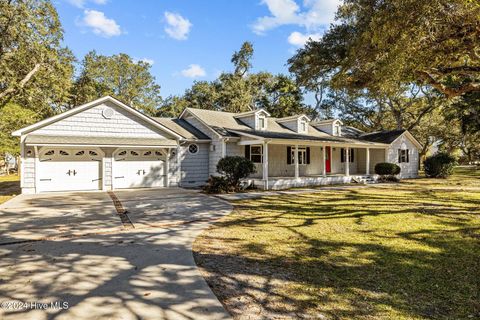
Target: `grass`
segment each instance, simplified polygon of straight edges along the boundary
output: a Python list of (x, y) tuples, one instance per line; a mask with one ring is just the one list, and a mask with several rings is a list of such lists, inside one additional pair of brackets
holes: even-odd
[(400, 184), (296, 195), (269, 196), (260, 199), (235, 202), (235, 211), (198, 237), (194, 245), (195, 258), (214, 292), (237, 319), (262, 318), (367, 319), (480, 319), (480, 171), (460, 167), (450, 179), (422, 179), (408, 180)]
[(17, 195), (21, 192), (20, 187), (19, 176), (15, 174), (15, 175), (4, 176), (0, 176), (0, 204), (1, 204), (7, 201)]

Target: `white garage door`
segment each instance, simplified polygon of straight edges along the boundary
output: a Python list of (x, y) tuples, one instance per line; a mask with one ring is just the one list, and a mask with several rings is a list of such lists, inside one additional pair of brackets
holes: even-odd
[(95, 149), (63, 149), (59, 148), (45, 149), (40, 152), (38, 167), (38, 192), (57, 191), (76, 191), (97, 190), (101, 189), (101, 172), (102, 156), (100, 151)]
[(166, 179), (165, 172), (165, 157), (159, 150), (137, 150), (123, 149), (116, 152), (114, 156), (113, 173), (113, 186), (115, 189), (128, 188), (138, 188), (161, 187), (165, 186)]

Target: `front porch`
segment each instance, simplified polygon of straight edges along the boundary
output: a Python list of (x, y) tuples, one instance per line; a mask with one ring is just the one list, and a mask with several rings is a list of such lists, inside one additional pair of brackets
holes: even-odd
[[(354, 182), (362, 183), (368, 181), (376, 181), (379, 177), (376, 175), (358, 175), (356, 174), (347, 176), (342, 174), (333, 174), (325, 176), (321, 175), (311, 176), (302, 176), (298, 178), (290, 177), (271, 177), (268, 181), (268, 190), (279, 190), (293, 188), (325, 185), (346, 184)], [(261, 189), (265, 189), (265, 181), (262, 179), (251, 179), (252, 185), (257, 188)]]
[(333, 184), (344, 184), (354, 182), (374, 181), (378, 178), (374, 173), (374, 168), (377, 163), (385, 161), (386, 147), (374, 145), (335, 143), (322, 143), (307, 141), (295, 141), (294, 144), (275, 141), (263, 141), (260, 145), (252, 141), (240, 141), (239, 144), (245, 144), (245, 156), (255, 163), (257, 172), (250, 177), (255, 187), (268, 190), (277, 190), (298, 187), (315, 186)]

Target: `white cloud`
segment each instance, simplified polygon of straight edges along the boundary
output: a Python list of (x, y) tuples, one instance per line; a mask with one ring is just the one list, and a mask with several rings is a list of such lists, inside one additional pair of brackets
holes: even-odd
[(88, 27), (92, 29), (95, 34), (100, 35), (106, 37), (118, 36), (118, 35), (122, 34), (120, 27), (113, 19), (107, 18), (103, 12), (94, 10), (85, 10), (83, 20), (82, 18), (81, 24)]
[(91, 2), (98, 5), (103, 5), (107, 3), (107, 0), (67, 0), (69, 3), (79, 8), (83, 8), (87, 2)]
[(319, 40), (321, 38), (321, 34), (319, 33), (303, 34), (299, 32), (295, 31), (290, 34), (288, 38), (288, 42), (294, 46), (303, 47), (308, 40), (311, 39), (315, 41)]
[(258, 18), (253, 27), (253, 31), (258, 34), (263, 34), (267, 31), (283, 25), (296, 25), (304, 27), (308, 30), (319, 30), (327, 26), (334, 21), (335, 14), (338, 6), (341, 2), (341, 0), (303, 0), (303, 11), (300, 7), (294, 0), (262, 0), (262, 4), (267, 5), (271, 15)]
[(141, 62), (147, 63), (151, 65), (153, 65), (155, 61), (153, 59), (147, 58), (142, 58), (140, 59), (136, 58), (132, 60), (136, 63)]
[(169, 12), (165, 12), (164, 15), (167, 25), (164, 29), (167, 34), (171, 37), (177, 40), (185, 40), (188, 38), (188, 34), (192, 26), (191, 22), (187, 19), (183, 17), (179, 14)]
[(206, 76), (206, 72), (200, 65), (196, 64), (190, 64), (188, 68), (183, 70), (180, 72), (182, 76), (190, 78), (195, 78), (202, 77)]

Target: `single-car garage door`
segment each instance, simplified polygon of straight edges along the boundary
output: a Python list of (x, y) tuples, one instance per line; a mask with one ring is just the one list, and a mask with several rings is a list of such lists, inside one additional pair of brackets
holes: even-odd
[(114, 153), (113, 174), (113, 186), (115, 189), (128, 188), (138, 188), (161, 187), (165, 186), (165, 154), (158, 150), (121, 149)]
[(79, 149), (57, 148), (50, 148), (44, 147), (40, 152), (37, 170), (38, 175), (37, 186), (37, 192), (58, 191), (75, 191), (98, 190), (101, 188), (101, 180), (102, 154), (100, 150), (96, 149)]

